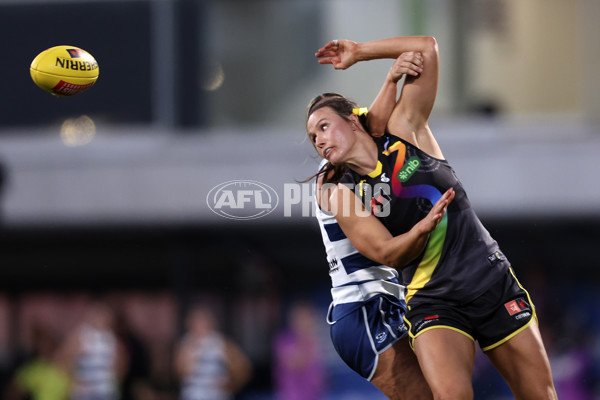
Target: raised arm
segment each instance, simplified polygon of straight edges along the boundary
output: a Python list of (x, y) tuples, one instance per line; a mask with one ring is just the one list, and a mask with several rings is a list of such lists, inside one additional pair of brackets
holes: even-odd
[(426, 46), (421, 49), (424, 67), (419, 77), (408, 76), (403, 85), (399, 99), (392, 113), (387, 126), (387, 131), (412, 143), (431, 156), (442, 159), (443, 154), (429, 127), (428, 120), (435, 102), (438, 84), (439, 64), (439, 58), (437, 42), (431, 37), (426, 39)]
[(422, 53), (426, 50), (430, 50), (431, 42), (436, 40), (431, 37), (423, 36), (403, 36), (391, 38), (383, 39), (360, 43), (346, 39), (330, 41), (318, 50), (315, 54), (321, 64), (331, 64), (336, 69), (345, 69), (353, 65), (357, 62), (388, 58), (397, 59), (402, 53), (413, 51)]
[(394, 62), (387, 74), (386, 78), (378, 94), (370, 106), (367, 116), (367, 124), (369, 133), (375, 137), (381, 136), (385, 133), (387, 124), (396, 105), (398, 91), (397, 89), (398, 83), (404, 74), (411, 77), (417, 77), (423, 70), (423, 60), (421, 52), (403, 52)]
[(387, 131), (412, 143), (427, 153), (437, 158), (444, 157), (428, 125), (428, 119), (433, 108), (437, 92), (439, 68), (439, 58), (437, 41), (433, 37), (425, 36), (404, 36), (359, 43), (348, 40), (338, 40), (329, 42), (315, 53), (321, 64), (330, 64), (336, 69), (346, 69), (358, 62), (388, 58), (396, 58), (405, 52), (419, 52), (422, 56), (422, 70), (418, 76), (408, 76), (403, 85), (400, 97), (393, 110), (387, 126)]

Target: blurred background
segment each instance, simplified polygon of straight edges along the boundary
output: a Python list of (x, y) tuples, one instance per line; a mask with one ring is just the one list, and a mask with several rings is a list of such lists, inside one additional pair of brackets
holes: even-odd
[[(312, 350), (300, 353), (316, 353), (312, 370), (324, 371), (315, 399), (379, 398), (378, 393), (339, 360), (330, 344), (325, 315), (330, 299), (328, 269), (317, 223), (296, 204), (286, 209), (287, 187), (312, 176), (320, 160), (305, 136), (304, 111), (312, 96), (327, 91), (341, 92), (364, 106), (371, 104), (392, 61), (378, 60), (340, 71), (316, 63), (314, 51), (336, 37), (364, 41), (399, 35), (435, 35), (441, 56), (440, 86), (430, 125), (447, 157), (466, 187), (476, 211), (512, 262), (518, 276), (534, 298), (561, 399), (600, 399), (600, 264), (597, 252), (600, 235), (600, 166), (596, 155), (600, 150), (600, 25), (600, 3), (595, 0), (373, 0), (95, 0), (0, 0), (0, 26), (4, 58), (0, 68), (5, 94), (0, 100), (0, 386), (5, 398), (19, 398), (14, 388), (24, 365), (40, 354), (39, 337), (52, 338), (50, 349), (66, 355), (65, 344), (99, 302), (110, 309), (112, 333), (125, 360), (121, 372), (123, 399), (177, 399), (182, 383), (175, 360), (190, 308), (202, 303), (213, 311), (220, 331), (238, 345), (251, 364), (251, 376), (241, 382), (236, 399), (291, 399), (280, 390), (286, 369), (281, 363), (281, 352), (296, 345), (287, 342), (297, 304), (309, 307)], [(33, 58), (46, 48), (63, 44), (78, 46), (90, 52), (100, 64), (100, 76), (94, 88), (72, 98), (56, 98), (35, 86), (27, 71)], [(272, 188), (280, 202), (270, 214), (256, 219), (228, 219), (212, 211), (208, 193), (217, 186), (229, 181), (257, 181)], [(474, 382), (477, 400), (513, 398), (485, 357), (478, 353)]]

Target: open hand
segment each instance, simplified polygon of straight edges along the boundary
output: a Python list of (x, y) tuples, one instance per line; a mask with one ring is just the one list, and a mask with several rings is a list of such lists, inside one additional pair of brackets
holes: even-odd
[(318, 62), (321, 64), (332, 64), (335, 69), (346, 69), (354, 64), (358, 61), (356, 56), (357, 44), (356, 42), (348, 40), (333, 40), (326, 44), (315, 53), (315, 57), (319, 58)]
[(449, 204), (455, 197), (455, 192), (453, 188), (449, 188), (435, 204), (430, 211), (427, 216), (420, 221), (417, 225), (420, 226), (417, 228), (423, 232), (431, 233), (438, 225), (442, 219), (446, 212)]

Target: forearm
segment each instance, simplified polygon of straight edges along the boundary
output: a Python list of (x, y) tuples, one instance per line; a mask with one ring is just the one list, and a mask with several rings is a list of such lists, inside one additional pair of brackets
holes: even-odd
[(385, 133), (386, 126), (392, 112), (396, 104), (397, 90), (397, 83), (392, 80), (388, 77), (370, 107), (367, 117), (367, 122), (370, 133), (375, 136)]
[(226, 362), (229, 372), (229, 378), (227, 382), (227, 389), (232, 393), (236, 393), (250, 380), (252, 373), (252, 367), (250, 361), (237, 345), (228, 340), (226, 350), (227, 357), (226, 358)]
[(430, 234), (413, 228), (412, 230), (404, 234), (392, 238), (382, 243), (379, 252), (381, 259), (376, 261), (380, 262), (385, 265), (395, 268), (401, 269), (405, 267), (425, 250)]
[(434, 51), (437, 45), (435, 38), (427, 36), (402, 36), (398, 37), (377, 40), (366, 42), (356, 43), (355, 54), (357, 61), (365, 61), (377, 59), (392, 58), (397, 58), (401, 53), (409, 51), (418, 51), (424, 53)]

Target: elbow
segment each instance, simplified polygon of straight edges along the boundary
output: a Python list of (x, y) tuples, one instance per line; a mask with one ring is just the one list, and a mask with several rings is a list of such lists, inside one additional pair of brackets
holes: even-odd
[(391, 268), (400, 269), (405, 266), (406, 262), (404, 255), (396, 251), (392, 247), (388, 248), (380, 248), (378, 254), (381, 254), (380, 260), (376, 260)]
[(401, 269), (406, 265), (398, 259), (397, 258), (395, 259), (391, 258), (383, 265), (396, 269)]
[(426, 36), (424, 37), (423, 38), (423, 52), (433, 54), (438, 54), (439, 50), (437, 41), (435, 37), (430, 36)]
[(400, 270), (404, 269), (408, 264), (416, 258), (414, 254), (404, 253), (406, 254), (390, 256), (386, 257), (386, 262), (383, 264), (395, 269)]

